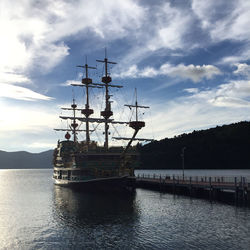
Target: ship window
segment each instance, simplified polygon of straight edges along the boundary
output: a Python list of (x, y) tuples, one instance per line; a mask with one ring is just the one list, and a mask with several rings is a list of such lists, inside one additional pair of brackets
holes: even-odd
[(72, 175), (80, 175), (80, 171), (78, 170), (73, 170), (72, 173)]

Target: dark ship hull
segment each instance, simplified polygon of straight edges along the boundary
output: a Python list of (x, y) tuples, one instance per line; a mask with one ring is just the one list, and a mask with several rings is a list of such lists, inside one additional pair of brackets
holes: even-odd
[(123, 176), (125, 177), (120, 177), (100, 178), (92, 179), (84, 181), (85, 180), (74, 181), (76, 180), (61, 180), (55, 179), (55, 184), (61, 186), (69, 187), (73, 189), (84, 191), (93, 192), (99, 191), (104, 192), (134, 192), (135, 188), (135, 177)]
[(99, 190), (106, 191), (104, 190), (121, 191), (133, 191), (135, 182), (134, 169), (138, 163), (138, 155), (133, 147), (125, 158), (120, 158), (124, 149), (121, 147), (111, 147), (108, 151), (104, 151), (103, 147), (98, 147), (96, 143), (92, 142), (88, 147), (88, 151), (86, 151), (85, 144), (84, 142), (63, 141), (58, 143), (58, 145), (54, 152), (54, 172), (53, 177), (55, 184), (85, 190)]

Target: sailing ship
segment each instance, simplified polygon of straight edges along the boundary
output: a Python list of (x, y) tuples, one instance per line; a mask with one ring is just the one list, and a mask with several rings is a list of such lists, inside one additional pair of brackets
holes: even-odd
[[(105, 52), (105, 60), (96, 60), (97, 62), (104, 63), (105, 73), (101, 80), (103, 83), (94, 83), (89, 76), (89, 69), (96, 69), (96, 67), (92, 67), (87, 64), (76, 66), (84, 69), (85, 75), (80, 84), (70, 84), (75, 87), (84, 87), (86, 92), (86, 102), (84, 108), (78, 108), (74, 98), (71, 107), (61, 109), (66, 110), (70, 110), (73, 116), (60, 116), (61, 119), (70, 120), (70, 127), (63, 129), (54, 129), (57, 131), (66, 131), (65, 140), (58, 140), (57, 147), (55, 148), (53, 157), (54, 171), (53, 177), (55, 184), (66, 186), (80, 187), (84, 189), (98, 189), (127, 190), (133, 190), (135, 181), (134, 169), (139, 165), (139, 156), (136, 146), (131, 146), (132, 142), (136, 140), (141, 141), (150, 141), (142, 138), (135, 138), (139, 131), (145, 126), (145, 121), (138, 121), (138, 108), (150, 108), (147, 106), (138, 105), (137, 98), (137, 93), (135, 104), (125, 104), (131, 109), (135, 109), (135, 120), (125, 122), (112, 120), (113, 112), (111, 108), (110, 92), (110, 88), (122, 88), (123, 86), (112, 84), (112, 79), (108, 71), (108, 64), (117, 64), (108, 60)], [(127, 146), (109, 146), (110, 133), (109, 128), (110, 124), (118, 124), (127, 125), (134, 130), (132, 138), (120, 137), (113, 137), (113, 139), (120, 140), (128, 140)], [(105, 92), (105, 106), (104, 110), (100, 112), (100, 118), (93, 118), (94, 110), (90, 108), (90, 100), (89, 88), (104, 88)], [(104, 144), (100, 145), (95, 141), (90, 139), (90, 134), (94, 130), (90, 130), (90, 123), (104, 124)], [(85, 140), (81, 141), (78, 138), (78, 134), (85, 132)], [(80, 129), (79, 121), (85, 125), (85, 129)], [(77, 112), (81, 112), (81, 116), (77, 116)]]

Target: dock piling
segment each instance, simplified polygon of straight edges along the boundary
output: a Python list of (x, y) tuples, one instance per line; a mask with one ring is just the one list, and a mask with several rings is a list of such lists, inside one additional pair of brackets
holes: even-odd
[(170, 191), (175, 194), (185, 194), (190, 196), (209, 197), (210, 200), (218, 199), (221, 200), (229, 199), (236, 204), (250, 204), (250, 184), (246, 177), (240, 177), (240, 180), (236, 177), (232, 178), (224, 177), (199, 177), (185, 176), (184, 180), (182, 176), (175, 175), (169, 176), (165, 176), (153, 174), (153, 175), (138, 174), (136, 179), (137, 187), (147, 188), (155, 190), (164, 191)]

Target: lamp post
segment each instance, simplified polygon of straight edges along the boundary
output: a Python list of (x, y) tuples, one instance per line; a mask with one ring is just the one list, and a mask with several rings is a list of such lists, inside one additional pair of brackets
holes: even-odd
[(183, 147), (181, 152), (182, 162), (182, 170), (183, 182), (184, 180), (184, 176), (185, 162), (184, 160), (185, 152), (186, 147)]

